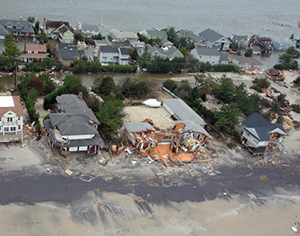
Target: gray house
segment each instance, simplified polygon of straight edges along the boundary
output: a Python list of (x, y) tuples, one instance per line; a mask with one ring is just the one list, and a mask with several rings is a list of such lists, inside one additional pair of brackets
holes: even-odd
[(286, 132), (281, 124), (273, 124), (268, 121), (257, 113), (253, 113), (247, 117), (242, 123), (240, 130), (241, 140), (244, 144), (252, 153), (257, 154), (265, 152), (269, 143), (278, 139), (282, 136), (286, 136)]
[(95, 35), (98, 35), (100, 33), (98, 25), (94, 25), (84, 24), (81, 26), (82, 34), (86, 37), (91, 37)]
[(146, 36), (149, 39), (157, 39), (155, 38), (163, 39), (168, 37), (166, 31), (152, 30), (145, 30), (147, 31), (143, 31), (142, 34)]
[(199, 37), (203, 38), (206, 42), (206, 47), (209, 48), (215, 48), (222, 51), (226, 51), (229, 50), (230, 44), (230, 42), (226, 37), (219, 33), (215, 31), (208, 28), (208, 29), (205, 30), (199, 33)]
[(164, 58), (169, 58), (169, 60), (173, 60), (175, 57), (182, 58), (184, 57), (182, 53), (175, 47), (173, 46), (158, 48), (154, 47), (149, 44), (148, 43), (145, 47), (145, 48), (143, 51), (142, 49), (138, 51), (139, 55), (141, 55), (145, 52), (146, 52), (150, 53), (152, 58), (159, 58), (157, 57)]
[(190, 46), (199, 47), (205, 47), (206, 45), (206, 43), (204, 39), (200, 37), (193, 33), (193, 31), (187, 30), (180, 30), (178, 31), (177, 31), (176, 35), (178, 39), (183, 38), (185, 38), (187, 42), (187, 47), (192, 47)]
[(94, 153), (98, 152), (100, 148), (103, 144), (103, 140), (97, 130), (99, 122), (92, 111), (88, 108), (81, 95), (77, 96), (72, 94), (64, 94), (56, 98), (57, 102), (57, 108), (59, 113), (49, 113), (49, 119), (45, 120), (44, 123), (46, 129), (48, 142), (52, 147), (56, 148), (62, 152), (65, 153), (81, 151), (84, 151), (88, 153)]
[(228, 64), (228, 58), (226, 53), (220, 53), (217, 49), (211, 48), (195, 48), (191, 50), (191, 54), (194, 58), (199, 60), (200, 62), (209, 63), (212, 65), (224, 64)]
[(3, 35), (10, 34), (12, 34), (16, 36), (26, 36), (31, 37), (35, 35), (32, 25), (30, 22), (21, 20), (17, 20), (1, 19), (0, 21), (0, 25), (3, 27), (0, 27), (0, 37), (3, 38)]
[(77, 46), (76, 45), (72, 45), (59, 43), (57, 47), (58, 47), (59, 55), (59, 59), (61, 63), (67, 66), (69, 66), (75, 60), (79, 60), (82, 56), (84, 53), (83, 51), (79, 51)]
[(239, 43), (238, 44), (240, 49), (243, 49), (247, 48), (249, 41), (249, 40), (248, 36), (235, 35), (234, 34), (231, 38), (233, 42)]

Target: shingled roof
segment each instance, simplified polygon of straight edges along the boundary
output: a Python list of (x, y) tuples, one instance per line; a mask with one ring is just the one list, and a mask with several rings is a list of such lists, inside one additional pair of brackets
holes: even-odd
[(267, 120), (257, 113), (252, 113), (254, 114), (249, 115), (242, 124), (246, 130), (250, 133), (260, 141), (269, 141), (272, 134), (275, 132), (282, 134), (286, 134), (286, 132), (282, 125), (278, 123), (274, 124), (271, 123)]

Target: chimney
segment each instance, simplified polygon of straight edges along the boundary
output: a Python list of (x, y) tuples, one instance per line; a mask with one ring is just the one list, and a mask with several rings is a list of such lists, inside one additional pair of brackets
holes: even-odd
[(93, 124), (93, 120), (94, 119), (90, 118), (89, 123), (91, 126)]
[(81, 99), (83, 99), (83, 95), (82, 92), (79, 92), (78, 97)]

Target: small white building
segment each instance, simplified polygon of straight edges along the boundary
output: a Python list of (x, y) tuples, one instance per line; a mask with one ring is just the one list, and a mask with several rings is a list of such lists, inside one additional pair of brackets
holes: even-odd
[(117, 42), (124, 42), (128, 41), (130, 42), (134, 41), (138, 41), (138, 37), (136, 33), (134, 32), (132, 32), (120, 31), (116, 29), (113, 29), (109, 31), (109, 35)]
[(18, 96), (0, 96), (0, 142), (23, 141), (23, 130), (24, 114), (23, 107), (20, 101), (20, 97)]

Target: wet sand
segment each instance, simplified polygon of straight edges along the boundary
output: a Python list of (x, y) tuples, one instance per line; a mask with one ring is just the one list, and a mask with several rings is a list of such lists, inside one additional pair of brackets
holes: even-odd
[(163, 204), (149, 204), (145, 202), (138, 203), (133, 199), (137, 196), (112, 193), (103, 193), (100, 198), (93, 192), (89, 192), (83, 198), (66, 205), (61, 205), (51, 202), (39, 203), (34, 205), (16, 204), (11, 204), (0, 207), (0, 235), (22, 235), (26, 236), (43, 235), (147, 235), (206, 235), (210, 236), (217, 235), (243, 236), (262, 235), (271, 236), (294, 235), (290, 228), (300, 218), (300, 200), (298, 196), (277, 195), (269, 198), (252, 201), (246, 198), (235, 197), (229, 201), (219, 199), (199, 203), (187, 201), (181, 203), (167, 202)]

